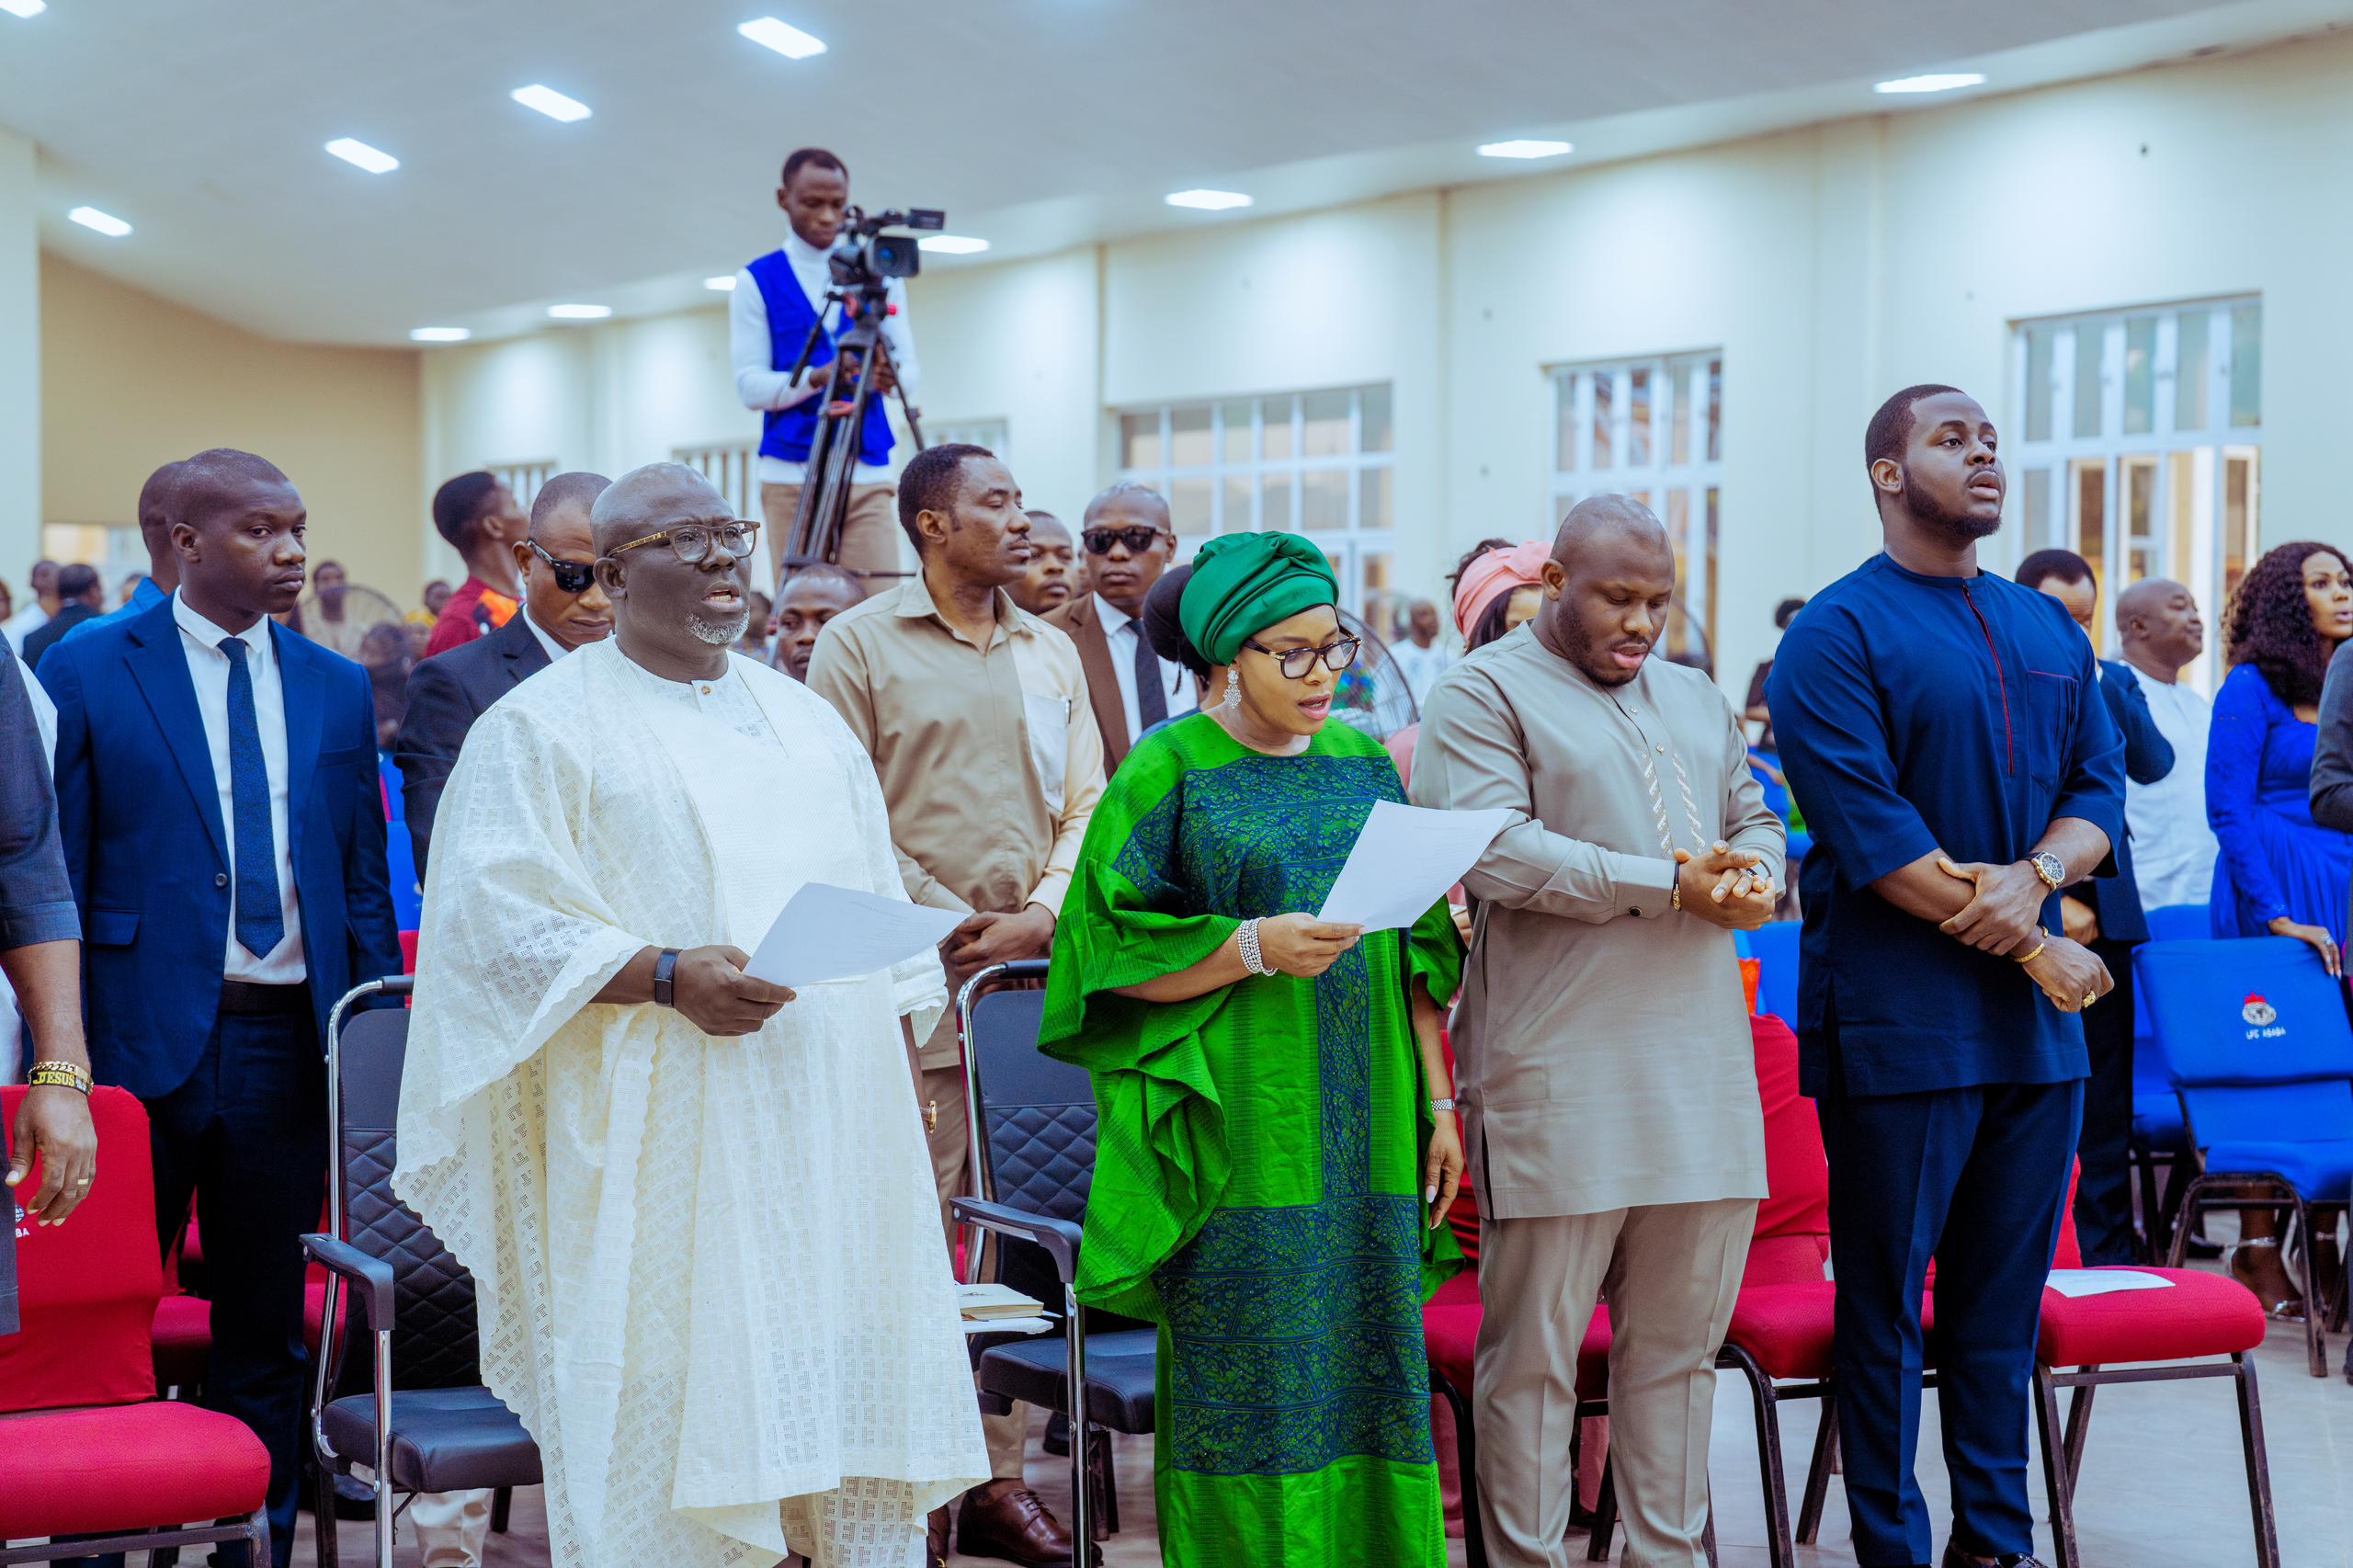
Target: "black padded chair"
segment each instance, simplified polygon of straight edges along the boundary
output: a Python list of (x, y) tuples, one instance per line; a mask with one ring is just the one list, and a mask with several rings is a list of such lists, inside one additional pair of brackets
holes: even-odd
[[(984, 1341), (978, 1356), (979, 1384), (985, 1397), (1041, 1406), (1072, 1416), (1073, 1540), (1093, 1540), (1089, 1432), (1097, 1427), (1136, 1436), (1155, 1430), (1156, 1330), (1081, 1310), (1073, 1289), (1095, 1155), (1096, 1104), (1086, 1071), (1043, 1056), (1037, 1048), (1045, 995), (1032, 986), (1046, 976), (1046, 963), (1029, 961), (985, 968), (967, 983), (959, 999), (977, 1198), (954, 1200), (955, 1220), (999, 1236), (997, 1279), (1043, 1301), (1061, 1304), (1065, 1331), (1059, 1343), (1051, 1337)], [(1106, 1517), (1116, 1520), (1115, 1485), (1107, 1464), (1103, 1469)], [(1079, 1419), (1068, 1392), (1075, 1385), (1085, 1390), (1085, 1419)], [(968, 1233), (967, 1257), (980, 1256)]]
[[(366, 998), (407, 996), (414, 981), (398, 977), (363, 983), (335, 1004), (328, 1031), (329, 1114), (335, 1168), (329, 1187), (331, 1235), (305, 1235), (304, 1251), (329, 1271), (311, 1410), (309, 1457), (319, 1498), (331, 1496), (334, 1479), (364, 1466), (373, 1476), (376, 1562), (392, 1564), (393, 1494), (487, 1489), (498, 1492), (493, 1526), (503, 1530), (509, 1492), (541, 1482), (540, 1456), (519, 1419), (481, 1383), (472, 1277), (392, 1191), (400, 1085), (410, 1015), (404, 1007), (353, 1011)], [(348, 1286), (366, 1314), (371, 1392), (331, 1398), (347, 1345), (338, 1324), (341, 1291)], [(323, 1505), (317, 1512), (318, 1558), (324, 1568), (338, 1562), (333, 1508)]]

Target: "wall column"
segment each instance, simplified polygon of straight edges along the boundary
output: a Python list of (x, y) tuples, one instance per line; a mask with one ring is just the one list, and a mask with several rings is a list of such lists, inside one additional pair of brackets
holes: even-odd
[(30, 140), (0, 128), (0, 574), (18, 597), (19, 608), (27, 590), (26, 571), (40, 552), (40, 523), (42, 516), (40, 265), (35, 147)]

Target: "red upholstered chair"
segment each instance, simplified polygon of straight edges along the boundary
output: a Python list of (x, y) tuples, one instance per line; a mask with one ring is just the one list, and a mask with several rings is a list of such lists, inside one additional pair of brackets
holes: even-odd
[[(2095, 1390), (2104, 1384), (2230, 1377), (2236, 1384), (2238, 1417), (2252, 1512), (2257, 1568), (2277, 1568), (2279, 1561), (2255, 1367), (2248, 1355), (2265, 1337), (2267, 1318), (2256, 1297), (2233, 1278), (2197, 1270), (2129, 1267), (2166, 1278), (2170, 1288), (2073, 1299), (2044, 1290), (2036, 1369), (2036, 1410), (2051, 1507), (2057, 1568), (2079, 1568), (2072, 1501), (2083, 1457)], [(2072, 1186), (2053, 1264), (2060, 1268), (2082, 1267), (2074, 1221)], [(2063, 1429), (2058, 1394), (2062, 1387), (2074, 1391)]]
[[(59, 1553), (49, 1538), (82, 1535), (74, 1554), (165, 1549), (240, 1540), (248, 1541), (256, 1561), (267, 1561), (268, 1457), (243, 1422), (184, 1403), (156, 1401), (150, 1334), (164, 1280), (156, 1248), (147, 1118), (136, 1099), (117, 1088), (99, 1088), (90, 1101), (99, 1138), (99, 1178), (86, 1201), (60, 1227), (28, 1226), (17, 1239), (22, 1331), (0, 1339), (0, 1564), (49, 1562)], [(14, 1123), (25, 1089), (0, 1088), (0, 1139)]]

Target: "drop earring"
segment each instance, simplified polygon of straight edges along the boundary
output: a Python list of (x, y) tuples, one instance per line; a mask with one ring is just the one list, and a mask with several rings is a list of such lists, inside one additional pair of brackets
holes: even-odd
[(1238, 669), (1230, 666), (1222, 707), (1228, 710), (1238, 709), (1241, 699)]

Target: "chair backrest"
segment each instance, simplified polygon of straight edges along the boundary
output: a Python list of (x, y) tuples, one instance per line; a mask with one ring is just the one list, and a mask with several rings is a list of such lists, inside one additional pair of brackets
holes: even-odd
[[(1010, 988), (1043, 977), (1043, 963), (1008, 965), (974, 993), (965, 1049), (981, 1137), (980, 1184), (983, 1197), (1051, 1218), (1083, 1222), (1095, 1158), (1097, 1111), (1090, 1076), (1085, 1069), (1047, 1057), (1037, 1049), (1044, 1005), (1043, 990)], [(1050, 1303), (1060, 1301), (1062, 1288), (1044, 1251), (1024, 1243), (1006, 1243), (999, 1277), (1005, 1283)]]
[(1801, 921), (1770, 922), (1749, 935), (1749, 950), (1760, 964), (1756, 1012), (1776, 1016), (1794, 1028), (1798, 1014)]
[(2199, 1146), (2245, 1138), (2278, 1142), (2353, 1137), (2353, 1018), (2348, 1018), (2344, 983), (2328, 975), (2313, 950), (2290, 937), (2153, 941), (2136, 954), (2137, 988)]
[(401, 1080), (410, 1014), (404, 1007), (347, 1012), (335, 1043), (337, 1129), (336, 1203), (343, 1239), (392, 1264), (395, 1286), (392, 1358), (396, 1384), (404, 1389), (466, 1387), (481, 1383), (473, 1288), (470, 1274), (443, 1248), (428, 1226), (394, 1197), (390, 1184), (397, 1155), (396, 1129)]
[(1762, 1016), (1751, 1018), (1756, 1075), (1764, 1123), (1768, 1195), (1759, 1205), (1743, 1284), (1751, 1285), (1823, 1279), (1828, 1244), (1828, 1185), (1825, 1154), (1814, 1106), (1800, 1090), (1798, 1040), (1788, 1026), (1779, 1018)]
[(2198, 903), (2162, 906), (2145, 911), (2145, 916), (2153, 940), (2194, 940), (2212, 937), (2212, 915), (2209, 904)]
[[(150, 1334), (163, 1281), (150, 1154), (148, 1117), (138, 1100), (121, 1088), (99, 1087), (91, 1095), (90, 1107), (98, 1141), (98, 1175), (87, 1197), (62, 1226), (35, 1225), (23, 1221), (14, 1193), (0, 1188), (0, 1218), (15, 1229), (21, 1328), (16, 1335), (0, 1336), (0, 1413), (135, 1403), (155, 1397)], [(6, 1144), (27, 1090), (21, 1085), (0, 1088), (0, 1147)], [(22, 1188), (29, 1196), (40, 1176), (38, 1164)]]

